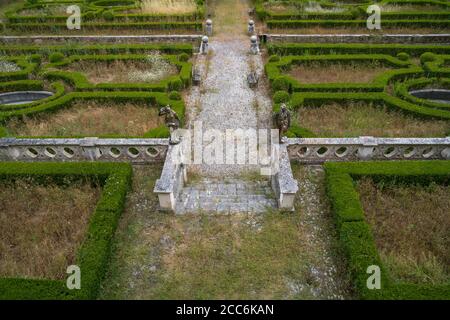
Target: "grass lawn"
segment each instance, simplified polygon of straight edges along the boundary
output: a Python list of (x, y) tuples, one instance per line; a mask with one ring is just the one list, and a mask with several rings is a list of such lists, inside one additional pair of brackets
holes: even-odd
[(84, 101), (75, 103), (69, 108), (65, 108), (51, 114), (44, 114), (26, 118), (21, 120), (15, 119), (8, 121), (6, 127), (10, 135), (17, 136), (56, 136), (60, 137), (81, 136), (103, 136), (107, 135), (130, 136), (141, 136), (148, 131), (161, 125), (163, 120), (159, 117), (157, 108), (141, 103), (118, 103), (104, 102)]
[(311, 106), (304, 106), (296, 110), (299, 125), (305, 127), (319, 137), (352, 137), (365, 136), (390, 137), (442, 137), (447, 136), (450, 132), (450, 122), (443, 120), (432, 120), (422, 119), (409, 115), (404, 114), (399, 111), (391, 110), (383, 106), (361, 103), (352, 103), (347, 105), (343, 105), (336, 103), (330, 103), (319, 107)]
[[(292, 213), (273, 212), (257, 215), (240, 214), (230, 215), (177, 215), (157, 211), (157, 197), (152, 193), (153, 185), (161, 170), (159, 166), (134, 167), (133, 190), (129, 195), (126, 209), (115, 240), (115, 252), (110, 269), (103, 287), (101, 298), (106, 299), (262, 299), (278, 298), (289, 299), (339, 298), (348, 297), (349, 293), (346, 283), (341, 276), (342, 266), (341, 260), (334, 262), (337, 257), (331, 224), (331, 219), (326, 202), (324, 207), (297, 201), (297, 211)], [(296, 167), (296, 176), (323, 186), (302, 167)], [(325, 232), (331, 236), (324, 237), (317, 232)]]

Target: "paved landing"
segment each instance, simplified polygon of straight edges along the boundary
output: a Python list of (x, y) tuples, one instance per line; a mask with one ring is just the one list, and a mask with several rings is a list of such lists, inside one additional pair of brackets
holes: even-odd
[(269, 181), (250, 181), (235, 179), (224, 180), (209, 178), (204, 179), (186, 186), (182, 190), (177, 202), (176, 211), (177, 214), (194, 213), (204, 212), (209, 213), (220, 213), (224, 214), (239, 213), (260, 213), (265, 212), (269, 209), (278, 207)]

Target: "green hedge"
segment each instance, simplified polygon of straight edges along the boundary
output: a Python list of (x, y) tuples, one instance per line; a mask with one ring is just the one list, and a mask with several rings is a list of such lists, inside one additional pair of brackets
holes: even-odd
[(193, 54), (193, 48), (192, 44), (98, 44), (90, 45), (69, 44), (65, 45), (0, 45), (0, 53), (4, 55), (33, 54), (39, 54), (47, 56), (54, 52), (60, 52), (67, 55), (78, 54), (141, 54), (153, 51), (158, 51), (165, 54), (176, 54), (185, 53), (189, 55)]
[[(317, 55), (287, 56), (283, 57), (277, 62), (270, 62), (265, 65), (265, 70), (269, 80), (272, 84), (273, 90), (289, 90), (290, 92), (313, 91), (327, 92), (362, 91), (383, 91), (385, 87), (390, 81), (402, 78), (424, 72), (420, 67), (412, 66), (411, 62), (398, 59), (389, 55), (373, 54), (364, 54), (354, 55), (346, 54), (344, 55)], [(360, 63), (365, 62), (370, 64), (377, 63), (381, 63), (396, 68), (404, 68), (388, 71), (378, 76), (370, 84), (362, 83), (335, 83), (313, 84), (303, 84), (291, 77), (283, 75), (284, 71), (288, 70), (294, 65), (309, 63), (319, 63), (323, 64), (332, 63), (342, 63), (346, 64), (353, 63)], [(279, 80), (280, 76), (285, 84), (280, 88)]]
[(0, 180), (30, 177), (37, 179), (45, 178), (57, 181), (67, 179), (80, 179), (93, 178), (103, 183), (102, 195), (90, 219), (87, 233), (81, 246), (78, 250), (75, 264), (81, 268), (81, 290), (70, 290), (66, 288), (65, 281), (48, 279), (43, 280), (16, 278), (0, 278), (0, 300), (33, 299), (95, 299), (106, 271), (110, 256), (111, 242), (121, 214), (123, 210), (126, 194), (130, 186), (132, 171), (130, 164), (120, 163), (37, 163), (3, 162), (0, 167)]
[(268, 54), (287, 55), (302, 55), (325, 54), (386, 54), (394, 56), (401, 52), (407, 53), (414, 57), (417, 57), (426, 52), (432, 52), (438, 54), (450, 54), (450, 45), (436, 45), (432, 44), (426, 45), (404, 44), (359, 44), (325, 43), (321, 44), (315, 43), (282, 43), (278, 44), (267, 44)]
[[(377, 180), (386, 180), (405, 183), (406, 182), (437, 181), (448, 184), (450, 180), (450, 161), (402, 161), (390, 162), (359, 162), (325, 163), (327, 193), (329, 197), (336, 222), (340, 243), (347, 258), (349, 270), (359, 298), (366, 299), (450, 299), (450, 282), (436, 285), (420, 285), (408, 283), (398, 283), (393, 281), (380, 260), (369, 224), (366, 221), (359, 197), (354, 185), (354, 180), (362, 176), (370, 176)], [(369, 275), (365, 272), (370, 265), (377, 265), (381, 267), (382, 282), (380, 290), (369, 290), (365, 284)]]

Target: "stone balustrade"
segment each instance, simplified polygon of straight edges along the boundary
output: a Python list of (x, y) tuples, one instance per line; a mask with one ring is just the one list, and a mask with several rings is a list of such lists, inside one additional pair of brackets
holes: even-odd
[(287, 146), (290, 159), (305, 163), (322, 163), (326, 161), (347, 161), (370, 160), (450, 160), (450, 137), (444, 138), (377, 138), (366, 136), (357, 138), (294, 138), (288, 139)]
[(22, 139), (8, 138), (0, 139), (0, 161), (107, 161), (124, 161), (134, 163), (142, 163), (163, 162), (166, 156), (168, 145), (168, 139), (101, 139), (95, 138), (71, 139)]

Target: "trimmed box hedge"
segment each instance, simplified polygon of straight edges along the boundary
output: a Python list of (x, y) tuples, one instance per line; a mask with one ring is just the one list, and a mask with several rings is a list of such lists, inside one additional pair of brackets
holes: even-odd
[[(368, 176), (378, 181), (388, 180), (395, 183), (428, 183), (432, 181), (446, 184), (450, 183), (450, 161), (413, 161), (375, 162), (357, 162), (325, 163), (324, 167), (326, 174), (327, 193), (331, 202), (332, 209), (335, 219), (340, 244), (346, 256), (349, 269), (358, 297), (362, 299), (442, 299), (446, 300), (450, 299), (450, 283), (444, 283), (435, 285), (425, 284), (400, 283), (393, 281), (380, 259), (369, 224), (366, 221), (357, 190), (353, 182), (363, 176)], [(369, 274), (366, 273), (367, 267), (373, 265), (381, 266), (381, 290), (371, 290), (367, 288), (366, 283)]]
[(84, 241), (78, 250), (75, 265), (79, 265), (81, 272), (81, 290), (68, 290), (65, 280), (12, 278), (0, 278), (0, 299), (4, 300), (29, 299), (95, 299), (97, 295), (109, 261), (112, 239), (120, 217), (123, 211), (126, 194), (129, 189), (132, 173), (131, 165), (124, 163), (35, 163), (3, 162), (0, 166), (0, 180), (5, 180), (31, 177), (36, 180), (53, 181), (57, 183), (62, 183), (76, 179), (95, 179), (102, 184), (102, 193), (94, 211), (90, 217), (88, 229)]

